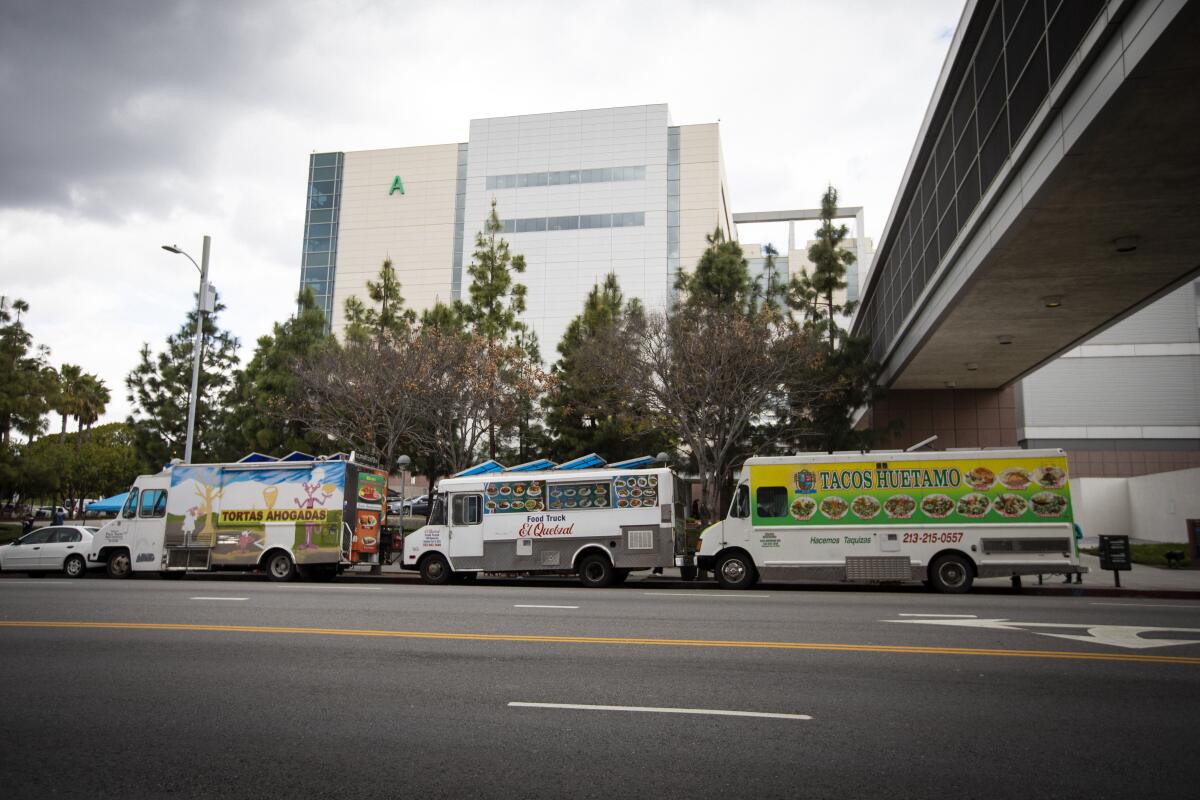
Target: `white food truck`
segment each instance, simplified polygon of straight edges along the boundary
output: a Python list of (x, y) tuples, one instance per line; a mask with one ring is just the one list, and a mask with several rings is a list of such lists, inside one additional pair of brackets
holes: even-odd
[(386, 472), (353, 462), (353, 456), (316, 457), (299, 452), (278, 459), (254, 453), (235, 463), (194, 465), (172, 464), (157, 474), (139, 476), (129, 491), (121, 512), (94, 535), (88, 562), (105, 564), (109, 575), (121, 579), (137, 572), (157, 572), (173, 577), (191, 571), (264, 569), (273, 580), (290, 580), (298, 574), (320, 579), (331, 578), (346, 566), (380, 563), (380, 532), (386, 498)]
[(722, 588), (746, 588), (761, 580), (812, 580), (878, 582), (923, 581), (938, 592), (968, 592), (975, 578), (1082, 573), (1076, 548), (1066, 457), (1062, 450), (980, 450), (976, 451), (843, 453), (748, 458), (726, 518), (703, 531), (696, 561), (700, 570), (713, 570)]
[(576, 574), (585, 586), (602, 587), (623, 581), (631, 571), (677, 566), (694, 573), (694, 561), (686, 542), (682, 484), (670, 469), (651, 467), (655, 460), (648, 457), (609, 465), (594, 454), (560, 465), (543, 460), (508, 469), (491, 461), (440, 481), (428, 524), (405, 537), (402, 568), (419, 571), (423, 580), (434, 585), (483, 573), (526, 574)]

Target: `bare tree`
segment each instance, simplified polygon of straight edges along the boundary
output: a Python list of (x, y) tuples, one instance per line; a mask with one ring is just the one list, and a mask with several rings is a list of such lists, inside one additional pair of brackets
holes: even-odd
[(415, 397), (424, 390), (429, 366), (414, 336), (388, 337), (372, 343), (353, 343), (325, 348), (296, 365), (296, 375), (299, 386), (296, 398), (285, 405), (284, 411), (289, 417), (300, 421), (311, 430), (379, 458), (382, 466), (390, 471), (393, 467), (401, 444), (412, 435), (420, 419), (420, 406)]
[(701, 484), (702, 502), (710, 517), (719, 511), (721, 485), (727, 478), (752, 425), (770, 415), (779, 400), (790, 365), (809, 356), (812, 340), (769, 309), (751, 314), (715, 309), (681, 309), (670, 315), (652, 315), (638, 345), (621, 357), (633, 359), (624, 372), (635, 376), (631, 384), (641, 403), (685, 444), (695, 459)]
[(463, 333), (440, 333), (427, 328), (418, 338), (416, 349), (424, 364), (425, 384), (414, 396), (421, 423), (412, 431), (411, 439), (416, 445), (434, 454), (453, 472), (467, 468), (479, 455), (490, 430), (510, 428), (518, 424), (531, 402), (544, 391), (549, 379), (529, 353), (519, 346), (490, 341), (483, 336)]

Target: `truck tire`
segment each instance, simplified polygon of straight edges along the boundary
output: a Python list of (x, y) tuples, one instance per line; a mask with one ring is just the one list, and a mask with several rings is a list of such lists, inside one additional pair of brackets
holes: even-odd
[(76, 578), (81, 578), (86, 575), (87, 567), (86, 562), (82, 556), (76, 554), (68, 557), (65, 562), (63, 570), (67, 577)]
[(929, 585), (935, 592), (957, 594), (969, 592), (973, 583), (974, 575), (973, 565), (964, 557), (956, 554), (947, 554), (935, 560), (929, 569)]
[(421, 578), (424, 583), (432, 585), (443, 585), (449, 582), (453, 574), (445, 557), (437, 553), (428, 556), (421, 561), (419, 569)]
[(293, 580), (297, 573), (296, 567), (290, 555), (282, 551), (277, 551), (269, 556), (266, 565), (267, 575), (274, 581), (285, 582)]
[(715, 574), (719, 586), (724, 589), (745, 589), (750, 587), (757, 581), (757, 575), (752, 561), (745, 553), (735, 552), (722, 556), (716, 566)]
[(590, 588), (604, 588), (612, 585), (615, 579), (615, 571), (607, 557), (600, 553), (591, 553), (582, 557), (578, 563), (577, 571), (579, 579), (584, 586)]
[(106, 565), (106, 570), (107, 574), (110, 578), (123, 579), (129, 578), (132, 574), (131, 561), (128, 551), (119, 550), (112, 553), (107, 560)]

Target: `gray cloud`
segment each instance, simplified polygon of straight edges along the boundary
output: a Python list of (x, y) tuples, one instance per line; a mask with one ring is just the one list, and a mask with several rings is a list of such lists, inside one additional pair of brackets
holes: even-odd
[(271, 56), (288, 37), (287, 17), (277, 14), (273, 3), (248, 8), (236, 2), (125, 0), (74, 3), (51, 0), (18, 0), (5, 3), (0, 11), (0, 107), (7, 110), (0, 118), (0, 208), (43, 208), (105, 218), (141, 211), (160, 211), (196, 190), (190, 176), (202, 172), (222, 122), (268, 94), (277, 74), (271, 67)]

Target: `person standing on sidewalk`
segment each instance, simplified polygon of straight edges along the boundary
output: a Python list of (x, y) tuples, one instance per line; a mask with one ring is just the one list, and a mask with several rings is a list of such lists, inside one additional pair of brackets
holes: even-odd
[[(1076, 560), (1078, 560), (1080, 555), (1080, 543), (1083, 537), (1083, 533), (1081, 528), (1078, 523), (1073, 523), (1073, 541)], [(1075, 573), (1074, 577), (1077, 584), (1082, 584), (1082, 573)], [(1064, 582), (1068, 584), (1072, 583), (1072, 575), (1068, 574)]]

